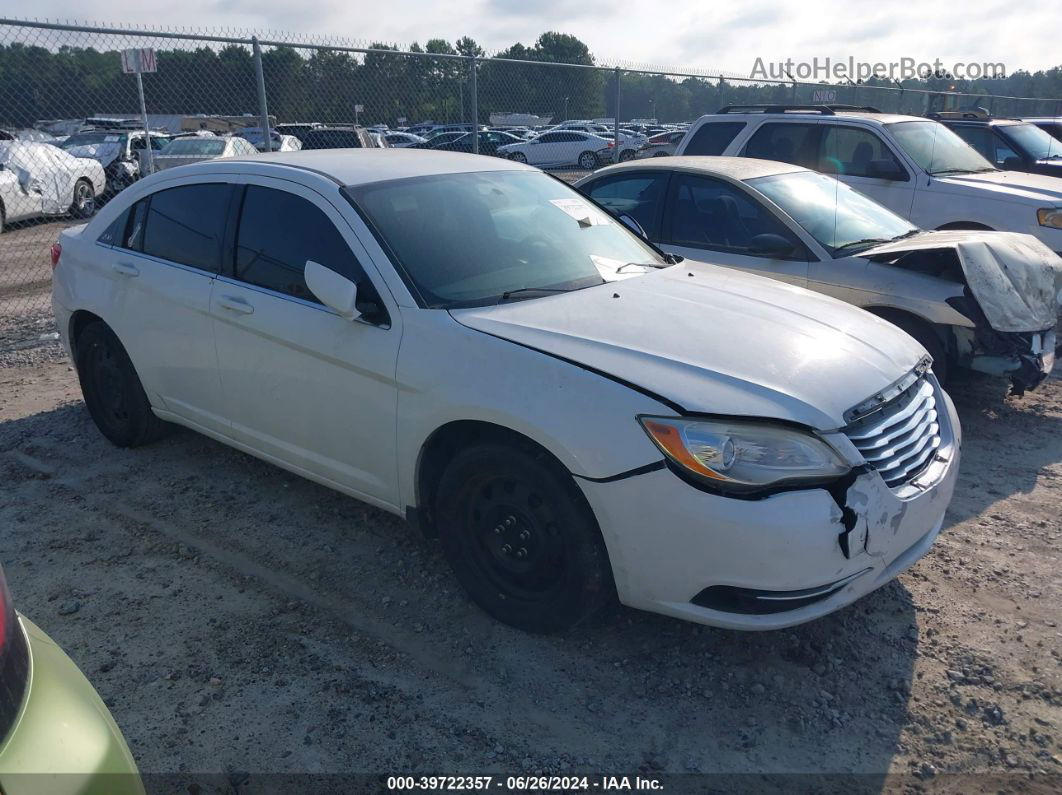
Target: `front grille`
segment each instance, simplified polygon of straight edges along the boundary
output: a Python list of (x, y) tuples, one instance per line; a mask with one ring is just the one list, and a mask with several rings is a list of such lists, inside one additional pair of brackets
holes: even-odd
[(912, 480), (928, 467), (941, 441), (934, 389), (927, 379), (921, 378), (901, 394), (872, 413), (850, 424), (844, 432), (862, 454), (869, 465), (880, 473), (888, 486), (896, 488)]

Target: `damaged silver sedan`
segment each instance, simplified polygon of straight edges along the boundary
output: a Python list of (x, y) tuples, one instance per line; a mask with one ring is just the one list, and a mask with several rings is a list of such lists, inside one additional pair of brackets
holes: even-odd
[(667, 251), (693, 259), (748, 270), (832, 296), (861, 307), (897, 325), (921, 343), (933, 358), (933, 370), (942, 383), (953, 366), (1010, 378), (1016, 395), (1036, 387), (1054, 367), (1062, 286), (1062, 260), (1038, 239), (1026, 234), (969, 230), (923, 231), (876, 202), (830, 176), (789, 164), (745, 158), (711, 157), (673, 157), (602, 168), (576, 186), (606, 208), (637, 222), (648, 238)]

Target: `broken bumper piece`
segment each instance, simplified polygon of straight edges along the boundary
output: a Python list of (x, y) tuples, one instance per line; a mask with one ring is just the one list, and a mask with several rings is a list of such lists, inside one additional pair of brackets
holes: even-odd
[[(708, 493), (690, 486), (666, 468), (611, 482), (578, 481), (599, 521), (606, 542), (620, 600), (627, 605), (708, 625), (745, 630), (779, 629), (813, 620), (847, 605), (887, 583), (927, 553), (940, 531), (958, 474), (960, 431), (951, 402), (937, 386), (942, 442), (930, 466), (901, 488), (889, 488), (878, 473), (865, 467), (857, 450), (841, 433), (827, 437), (861, 471), (839, 495), (820, 488), (781, 492), (761, 499), (740, 499)], [(838, 540), (848, 538), (847, 556)]]

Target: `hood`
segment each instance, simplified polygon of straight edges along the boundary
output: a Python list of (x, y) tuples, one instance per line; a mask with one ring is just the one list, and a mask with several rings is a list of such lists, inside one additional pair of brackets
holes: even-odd
[(1062, 205), (1062, 179), (1052, 176), (1012, 171), (996, 171), (983, 173), (933, 177), (934, 180), (953, 187), (987, 189), (997, 192), (1003, 197), (1019, 197), (1038, 202), (1045, 203), (1038, 206)]
[(828, 297), (740, 271), (690, 261), (648, 274), (579, 291), (489, 307), (452, 310), (453, 317), (464, 325), (571, 361), (645, 389), (682, 407), (685, 411), (789, 420), (823, 430), (844, 426), (844, 412), (906, 375), (926, 354), (907, 334), (868, 313)]
[(904, 254), (914, 251), (945, 248), (955, 250), (970, 289), (992, 327), (998, 332), (1021, 332), (1040, 331), (1055, 326), (1059, 313), (1059, 292), (1062, 288), (1062, 259), (1036, 237), (1022, 233), (966, 230), (950, 230), (924, 233), (913, 237), (878, 246), (862, 253), (861, 257), (882, 261), (894, 261)]

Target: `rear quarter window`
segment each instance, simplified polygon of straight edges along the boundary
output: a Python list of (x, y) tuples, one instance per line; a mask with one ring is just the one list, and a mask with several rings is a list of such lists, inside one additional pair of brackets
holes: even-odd
[(683, 155), (692, 155), (715, 156), (722, 154), (742, 129), (746, 126), (746, 122), (708, 122), (700, 126), (695, 132), (683, 151)]

